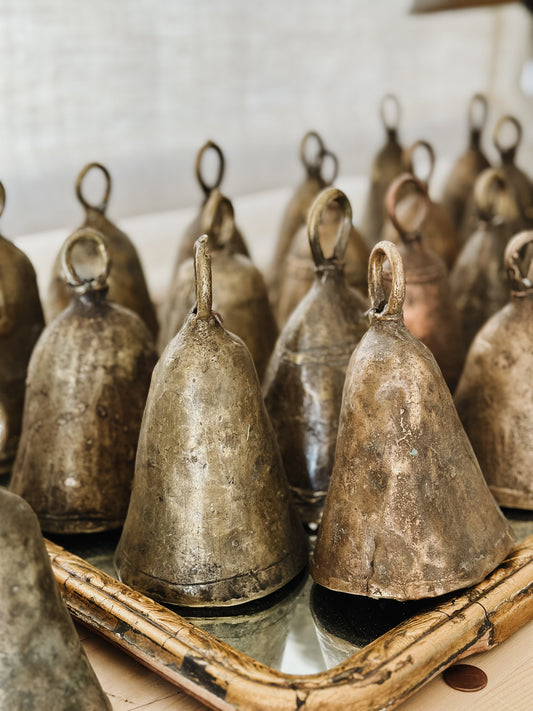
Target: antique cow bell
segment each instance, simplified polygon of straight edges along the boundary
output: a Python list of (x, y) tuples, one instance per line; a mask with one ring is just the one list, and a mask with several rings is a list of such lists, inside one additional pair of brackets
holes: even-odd
[[(343, 192), (330, 187), (319, 194), (312, 206), (309, 215), (309, 240), (315, 265), (314, 283), (288, 321), (278, 340), (266, 374), (264, 386), (265, 402), (276, 433), (286, 473), (302, 520), (306, 523), (315, 523), (319, 521), (332, 470), (342, 393), (346, 370), (351, 354), (368, 326), (366, 315), (368, 304), (361, 294), (347, 285), (343, 272), (343, 259), (352, 227), (352, 213), (350, 204)], [(319, 226), (321, 215), (334, 200), (343, 214), (332, 256), (325, 259), (320, 243)]]
[[(451, 216), (447, 208), (442, 204), (431, 200), (428, 207), (423, 222), (418, 226), (424, 237), (425, 244), (443, 259), (449, 270), (453, 264), (460, 250), (460, 242)], [(413, 231), (418, 223), (418, 219), (421, 203), (428, 200), (416, 190), (412, 189), (403, 196), (397, 207), (396, 213), (398, 218), (408, 231)], [(404, 151), (404, 158), (405, 172), (416, 175), (414, 161), (415, 153), (419, 153), (421, 149), (426, 152), (429, 160), (429, 173), (425, 180), (418, 179), (426, 185), (426, 192), (429, 192), (428, 187), (435, 166), (435, 154), (431, 145), (427, 141), (419, 140), (414, 143)], [(383, 238), (399, 244), (400, 238), (396, 230), (388, 220), (383, 231)]]
[[(371, 325), (352, 355), (345, 382), (333, 472), (316, 543), (311, 572), (316, 582), (328, 588), (357, 595), (403, 600), (437, 596), (478, 582), (503, 560), (514, 542), (512, 530), (491, 495), (459, 419), (450, 394), (431, 352), (404, 327), (402, 315), (405, 287), (401, 258), (395, 245), (384, 241), (375, 246), (369, 262), (369, 288), (371, 304)], [(388, 258), (392, 272), (392, 292), (387, 300), (382, 281), (382, 264)]]
[[(29, 364), (21, 439), (14, 465), (10, 488), (29, 502), (36, 513), (44, 531), (55, 533), (82, 533), (112, 529), (121, 526), (126, 514), (133, 476), (135, 455), (141, 420), (156, 354), (151, 336), (144, 322), (133, 312), (106, 300), (107, 284), (110, 261), (104, 238), (94, 230), (82, 228), (67, 239), (60, 252), (62, 269), (73, 295), (70, 306), (44, 330), (34, 350)], [(91, 240), (96, 244), (101, 260), (100, 271), (85, 278), (79, 276), (72, 263), (72, 251), (81, 240)]]
[[(157, 335), (158, 327), (155, 309), (150, 299), (141, 263), (135, 247), (127, 235), (116, 227), (105, 215), (111, 189), (111, 178), (107, 169), (99, 163), (89, 163), (81, 170), (76, 182), (76, 195), (87, 213), (82, 228), (89, 228), (97, 231), (103, 236), (113, 266), (107, 281), (109, 289), (108, 299), (136, 312), (145, 322), (155, 339)], [(49, 288), (46, 309), (48, 321), (52, 320), (70, 304), (70, 294), (61, 270), (61, 255), (58, 254), (53, 269), (52, 279)], [(98, 205), (91, 205), (83, 195), (82, 185), (87, 173), (96, 168), (104, 174), (106, 185), (103, 201)], [(89, 243), (87, 258), (98, 260), (95, 246)]]
[[(202, 211), (202, 231), (208, 234), (212, 261), (212, 276), (214, 284), (214, 310), (222, 315), (225, 328), (243, 339), (253, 358), (260, 380), (262, 379), (278, 334), (277, 328), (262, 275), (248, 257), (235, 251), (231, 238), (235, 231), (234, 214), (231, 202), (214, 188)], [(196, 296), (194, 270), (194, 261), (190, 259), (181, 264), (173, 282), (168, 299), (159, 343), (161, 352), (182, 327), (195, 302)]]
[[(515, 158), (522, 139), (522, 126), (516, 117), (509, 115), (503, 115), (495, 126), (493, 136), (494, 143), (500, 155), (501, 163), (501, 169), (505, 176), (509, 187), (520, 209), (522, 220), (521, 227), (533, 227), (533, 188), (530, 178), (516, 165)], [(504, 146), (502, 135), (506, 125), (511, 126), (515, 131), (515, 140), (508, 146)]]
[(206, 234), (196, 242), (196, 305), (180, 332), (165, 349), (154, 372), (141, 429), (131, 501), (115, 560), (118, 575), (126, 584), (164, 602), (190, 606), (216, 606), (235, 605), (267, 595), (292, 580), (307, 562), (307, 547), (304, 532), (291, 505), (289, 489), (275, 437), (264, 403), (254, 364), (242, 340), (225, 330), (212, 310), (211, 273)]
[[(424, 233), (416, 229), (408, 231), (403, 227), (396, 214), (396, 202), (399, 194), (405, 185), (414, 185), (421, 195), (426, 201), (421, 205), (420, 224), (424, 224), (425, 210), (429, 209), (430, 201), (426, 186), (412, 175), (405, 174), (396, 179), (390, 186), (386, 200), (389, 217), (402, 240), (399, 251), (402, 258), (406, 289), (403, 311), (404, 323), (410, 333), (421, 340), (432, 352), (452, 393), (461, 373), (465, 355), (461, 319), (451, 293), (446, 265), (440, 257), (430, 250), (425, 249)], [(383, 273), (385, 287), (390, 288), (392, 276), (389, 271)]]
[(19, 497), (0, 488), (0, 598), (2, 602), (0, 613), (0, 708), (4, 711), (31, 711), (35, 710), (72, 711), (111, 711), (111, 706), (88, 661), (70, 616), (60, 596), (59, 589), (52, 572), (37, 518), (28, 504)]
[[(386, 141), (374, 158), (372, 166), (369, 192), (367, 198), (362, 224), (362, 232), (368, 243), (372, 246), (380, 240), (383, 227), (386, 218), (385, 199), (387, 191), (391, 183), (404, 170), (402, 148), (398, 139), (398, 129), (400, 114), (400, 104), (398, 98), (392, 94), (387, 94), (382, 98), (380, 106), (380, 114), (386, 133)], [(393, 118), (387, 118), (387, 103), (393, 107)]]
[[(218, 144), (209, 140), (198, 151), (195, 168), (196, 178), (204, 194), (204, 198), (198, 214), (186, 229), (181, 239), (174, 269), (173, 280), (181, 263), (188, 259), (193, 259), (195, 241), (202, 232), (202, 215), (205, 205), (213, 191), (219, 188), (224, 178), (225, 166), (225, 159), (223, 151)], [(218, 159), (218, 169), (216, 178), (212, 183), (208, 182), (202, 170), (203, 158), (208, 151), (214, 152)], [(234, 225), (233, 233), (229, 237), (229, 242), (235, 252), (248, 256), (249, 254), (247, 246), (243, 237), (236, 225)]]
[(511, 301), (487, 321), (472, 343), (455, 398), (457, 409), (493, 495), (501, 506), (533, 510), (533, 271), (530, 250), (528, 265), (522, 265), (521, 256), (533, 242), (533, 231), (526, 231), (514, 236), (505, 250), (505, 266), (511, 280)]
[[(44, 318), (39, 296), (35, 272), (27, 256), (10, 241), (0, 235), (0, 340), (1, 356), (0, 379), (0, 406), (4, 410), (6, 436), (4, 442), (0, 447), (0, 475), (9, 472), (17, 449), (21, 428), (27, 366), (34, 346), (44, 326)], [(5, 190), (0, 182), (0, 216), (3, 211), (5, 203)]]
[(443, 191), (442, 202), (452, 217), (461, 242), (463, 244), (474, 230), (476, 225), (472, 223), (472, 205), (474, 184), (477, 177), (482, 171), (490, 167), (489, 163), (480, 146), (482, 132), (487, 120), (488, 106), (486, 97), (481, 94), (475, 94), (470, 101), (468, 113), (469, 135), (469, 144), (467, 149), (455, 163), (448, 177)]

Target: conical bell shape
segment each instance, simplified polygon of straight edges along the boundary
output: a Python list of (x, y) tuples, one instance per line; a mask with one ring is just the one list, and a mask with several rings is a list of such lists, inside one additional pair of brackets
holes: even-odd
[[(143, 410), (156, 357), (155, 347), (146, 325), (136, 314), (106, 300), (106, 282), (109, 271), (109, 258), (103, 236), (86, 227), (70, 236), (61, 249), (62, 268), (73, 292), (71, 305), (43, 331), (29, 363), (22, 432), (10, 486), (11, 490), (25, 498), (37, 514), (43, 531), (57, 533), (77, 533), (107, 530), (120, 527), (126, 515), (133, 476), (135, 454)], [(96, 277), (81, 279), (72, 265), (72, 252), (79, 240), (93, 240), (97, 246), (104, 266)]]
[[(306, 178), (296, 189), (285, 209), (278, 235), (277, 242), (269, 274), (269, 287), (272, 303), (276, 305), (286, 256), (290, 249), (293, 239), (300, 228), (306, 225), (308, 212), (316, 196), (325, 188), (332, 184), (337, 176), (338, 168), (337, 157), (325, 147), (323, 140), (318, 133), (311, 131), (304, 135), (300, 145), (300, 157), (306, 171)], [(333, 161), (333, 174), (328, 179), (322, 174), (323, 165), (328, 157)], [(310, 159), (307, 154), (309, 144), (313, 140), (317, 145), (316, 157)]]
[[(144, 321), (155, 339), (159, 330), (154, 306), (151, 301), (141, 263), (135, 247), (128, 236), (114, 225), (105, 215), (111, 189), (111, 178), (107, 169), (99, 163), (90, 163), (83, 168), (76, 181), (76, 194), (86, 213), (82, 228), (89, 228), (98, 231), (104, 238), (113, 266), (108, 279), (109, 299), (137, 313)], [(46, 315), (49, 322), (70, 304), (70, 295), (61, 270), (61, 257), (59, 253), (54, 264), (51, 282), (49, 287), (46, 307)], [(86, 175), (93, 169), (101, 170), (107, 183), (104, 198), (100, 205), (91, 205), (83, 195), (82, 184)], [(94, 245), (89, 242), (85, 247), (84, 251), (88, 263), (98, 259)]]
[(489, 169), (481, 174), (476, 182), (474, 196), (479, 218), (478, 227), (465, 244), (450, 275), (450, 284), (455, 302), (460, 313), (463, 326), (464, 342), (467, 349), (476, 334), (488, 318), (506, 304), (509, 296), (509, 288), (503, 257), (506, 244), (521, 222), (519, 208), (508, 186), (507, 180), (501, 169)]
[[(383, 241), (374, 248), (369, 263), (369, 285), (371, 304), (371, 325), (354, 352), (348, 368), (343, 398), (334, 468), (315, 549), (311, 572), (316, 582), (328, 588), (357, 595), (403, 600), (437, 596), (478, 582), (502, 561), (515, 541), (511, 529), (489, 491), (439, 369), (428, 348), (406, 330), (402, 316), (405, 287), (401, 258), (395, 246)], [(393, 274), (391, 296), (386, 300), (382, 282), (382, 263), (388, 258)]]
[(16, 495), (0, 489), (0, 598), (2, 602), (0, 610), (0, 710), (9, 711), (111, 711), (111, 706), (90, 665), (69, 614), (60, 596), (59, 589), (53, 575), (37, 519), (28, 504)]
[[(44, 326), (44, 318), (39, 296), (35, 272), (31, 263), (24, 253), (0, 234), (0, 404), (5, 414), (5, 425), (7, 433), (4, 445), (0, 447), (0, 474), (9, 472), (17, 449), (21, 428), (27, 366), (34, 346)], [(0, 182), (0, 216), (3, 211), (5, 203), (5, 191)]]
[[(387, 207), (390, 219), (400, 235), (402, 242), (398, 250), (402, 258), (406, 288), (406, 295), (403, 307), (404, 323), (410, 333), (420, 340), (430, 349), (438, 364), (449, 388), (453, 392), (460, 376), (465, 356), (461, 319), (451, 292), (446, 265), (438, 255), (425, 247), (424, 233), (416, 229), (409, 232), (403, 227), (396, 214), (396, 203), (398, 196), (404, 185), (413, 184), (425, 199), (429, 209), (430, 200), (425, 185), (412, 175), (406, 174), (396, 179), (392, 184), (387, 195)], [(388, 294), (392, 279), (390, 272), (384, 272), (384, 283)], [(424, 221), (423, 212), (419, 217), (421, 225)]]
[[(519, 168), (515, 161), (516, 155), (522, 139), (522, 126), (516, 117), (509, 115), (504, 115), (497, 123), (494, 129), (493, 140), (500, 155), (501, 169), (505, 176), (508, 185), (520, 209), (521, 217), (521, 227), (530, 229), (533, 225), (533, 186), (529, 177), (524, 171)], [(506, 125), (512, 126), (515, 132), (515, 140), (509, 146), (504, 146), (502, 136)]]
[[(204, 198), (200, 209), (197, 215), (187, 228), (181, 238), (173, 274), (173, 281), (181, 263), (194, 257), (194, 245), (197, 238), (202, 232), (202, 215), (205, 205), (213, 191), (219, 188), (224, 178), (225, 166), (225, 159), (223, 151), (218, 144), (209, 140), (198, 151), (195, 168), (196, 178), (204, 194)], [(216, 178), (212, 183), (208, 182), (202, 170), (202, 164), (204, 156), (210, 150), (218, 157), (218, 169)], [(235, 224), (233, 232), (229, 237), (229, 242), (235, 252), (248, 256), (249, 252), (244, 238)]]
[[(342, 393), (347, 366), (353, 350), (368, 327), (368, 321), (365, 315), (368, 305), (360, 293), (347, 285), (343, 272), (343, 259), (352, 226), (351, 206), (344, 193), (334, 188), (323, 190), (314, 202), (309, 214), (309, 240), (315, 264), (315, 280), (310, 290), (293, 313), (279, 337), (264, 382), (265, 402), (276, 433), (285, 469), (301, 519), (307, 523), (315, 523), (319, 521), (332, 470)], [(332, 256), (325, 259), (319, 240), (319, 223), (322, 214), (334, 200), (340, 208), (343, 216)]]
[(521, 264), (521, 255), (533, 242), (533, 231), (517, 234), (508, 244), (505, 254), (505, 265), (512, 282), (511, 301), (487, 321), (472, 343), (455, 397), (457, 409), (493, 495), (501, 506), (533, 510), (533, 271), (530, 251), (528, 264), (524, 269)]
[[(385, 199), (387, 191), (392, 181), (404, 171), (402, 149), (398, 137), (398, 129), (400, 114), (400, 104), (398, 99), (395, 95), (389, 94), (383, 97), (380, 107), (380, 114), (386, 133), (386, 141), (374, 158), (372, 165), (369, 192), (367, 197), (361, 229), (368, 243), (372, 246), (380, 240), (383, 227), (386, 218)], [(394, 108), (394, 114), (391, 120), (386, 118), (387, 104), (392, 104)]]
[(237, 604), (265, 596), (287, 583), (307, 564), (306, 536), (291, 506), (289, 489), (272, 426), (263, 402), (260, 386), (250, 354), (241, 340), (224, 329), (211, 307), (211, 275), (206, 235), (197, 241), (197, 307), (164, 352), (154, 372), (141, 430), (131, 502), (115, 559), (118, 576), (130, 586), (166, 603), (193, 606), (220, 606)]
[[(461, 248), (459, 238), (450, 213), (444, 205), (435, 201), (431, 200), (423, 222), (419, 224), (418, 216), (421, 209), (421, 204), (426, 201), (418, 191), (410, 190), (399, 202), (396, 212), (397, 216), (408, 232), (414, 231), (416, 224), (423, 234), (426, 246), (442, 258), (450, 270)], [(427, 153), (430, 164), (430, 171), (426, 180), (422, 181), (425, 185), (427, 192), (435, 161), (435, 155), (432, 147), (427, 141), (418, 140), (404, 152), (405, 172), (415, 175), (413, 158), (415, 153), (422, 149)], [(388, 219), (384, 227), (382, 238), (400, 244), (400, 238), (396, 230)]]
[[(235, 229), (233, 208), (231, 202), (215, 189), (206, 204), (202, 214), (202, 230), (209, 235), (212, 263), (212, 275), (214, 286), (214, 311), (223, 315), (224, 326), (242, 339), (250, 351), (260, 379), (262, 380), (278, 334), (277, 327), (269, 300), (266, 286), (262, 275), (247, 256), (237, 253), (232, 246), (231, 237)], [(161, 352), (183, 326), (196, 300), (194, 266), (194, 260), (190, 259), (181, 264), (172, 284), (165, 310), (165, 315), (159, 341), (159, 347)]]
[[(282, 329), (290, 316), (314, 283), (315, 277), (315, 266), (309, 250), (308, 230), (306, 226), (300, 228), (295, 236), (290, 250), (286, 257), (282, 281), (280, 285), (277, 314), (276, 315), (278, 324)], [(344, 272), (347, 284), (365, 294), (367, 290), (367, 269), (369, 248), (361, 235), (352, 224), (344, 257)], [(338, 203), (334, 200), (322, 211), (320, 224), (318, 228), (321, 247), (326, 253), (333, 251), (340, 225), (344, 220), (344, 215)]]
[(468, 110), (469, 144), (467, 149), (454, 164), (445, 184), (442, 197), (442, 203), (448, 210), (454, 222), (461, 244), (463, 244), (476, 227), (472, 223), (472, 207), (474, 183), (479, 174), (491, 166), (481, 148), (481, 138), (483, 129), (486, 123), (488, 109), (487, 98), (481, 94), (475, 94), (470, 101)]

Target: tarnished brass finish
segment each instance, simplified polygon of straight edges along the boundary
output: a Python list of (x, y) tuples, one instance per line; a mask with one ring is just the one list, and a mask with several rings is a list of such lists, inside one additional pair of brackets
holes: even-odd
[(0, 598), (2, 602), (0, 613), (0, 708), (4, 711), (111, 711), (111, 706), (90, 665), (54, 578), (37, 519), (28, 504), (19, 497), (0, 488)]
[(479, 220), (478, 227), (465, 244), (450, 275), (450, 286), (462, 320), (465, 346), (469, 347), (475, 335), (488, 318), (506, 304), (509, 296), (509, 288), (503, 257), (506, 244), (511, 235), (515, 233), (521, 223), (520, 210), (509, 188), (507, 179), (501, 169), (487, 169), (478, 178), (475, 184), (474, 197)]
[[(286, 257), (296, 234), (301, 227), (305, 228), (308, 212), (315, 198), (319, 192), (333, 183), (337, 175), (338, 169), (338, 161), (336, 155), (327, 149), (320, 135), (314, 131), (309, 131), (304, 136), (300, 145), (300, 157), (306, 171), (306, 178), (296, 189), (285, 209), (278, 235), (277, 242), (269, 274), (270, 293), (273, 304), (276, 304)], [(333, 168), (331, 176), (327, 179), (322, 172), (324, 163), (328, 158), (333, 162)], [(309, 144), (313, 141), (317, 143), (316, 155), (312, 159), (308, 157)]]
[[(0, 406), (4, 413), (5, 441), (0, 446), (0, 475), (9, 472), (15, 455), (21, 430), (26, 375), (28, 363), (34, 346), (44, 326), (44, 318), (39, 296), (35, 271), (27, 256), (10, 241), (0, 235)], [(0, 216), (3, 211), (5, 203), (5, 190), (0, 182)]]
[(211, 271), (206, 234), (196, 242), (196, 285), (197, 305), (178, 334), (166, 348), (154, 372), (141, 429), (132, 498), (114, 562), (120, 578), (130, 586), (162, 601), (187, 606), (221, 606), (238, 604), (267, 595), (292, 580), (308, 561), (305, 534), (291, 505), (289, 489), (275, 436), (264, 404), (257, 375), (248, 350), (239, 338), (225, 330), (212, 310)]
[[(141, 263), (135, 247), (127, 235), (116, 227), (106, 216), (106, 211), (111, 189), (111, 178), (107, 169), (99, 163), (89, 163), (82, 169), (76, 181), (76, 196), (86, 211), (85, 220), (81, 228), (89, 228), (97, 231), (103, 236), (113, 266), (108, 279), (109, 299), (137, 313), (145, 322), (155, 339), (157, 335), (158, 325), (154, 306), (150, 299)], [(49, 323), (70, 304), (70, 294), (61, 270), (61, 254), (57, 255), (54, 266), (45, 309)], [(82, 186), (85, 177), (93, 168), (103, 172), (106, 183), (104, 197), (99, 205), (91, 205), (83, 195)], [(94, 246), (89, 242), (85, 247), (87, 262), (97, 259)]]
[[(404, 186), (411, 185), (415, 187), (425, 201), (421, 206), (421, 211), (418, 218), (420, 224), (424, 224), (425, 212), (431, 204), (425, 185), (412, 175), (405, 174), (396, 179), (389, 188), (386, 201), (389, 218), (403, 241), (398, 250), (402, 258), (406, 288), (406, 295), (403, 307), (404, 325), (431, 350), (441, 370), (448, 387), (453, 392), (461, 373), (465, 355), (462, 327), (459, 313), (452, 296), (446, 265), (440, 257), (430, 250), (425, 250), (425, 234), (419, 229), (406, 230), (396, 216), (396, 204), (399, 194)], [(386, 288), (390, 289), (392, 278), (391, 272), (384, 272), (383, 279)]]
[[(521, 211), (522, 223), (521, 227), (533, 228), (533, 187), (529, 176), (517, 166), (515, 162), (516, 154), (522, 139), (522, 126), (516, 117), (509, 115), (503, 115), (495, 126), (493, 136), (494, 143), (499, 153), (501, 161), (501, 169), (505, 176), (509, 187)], [(515, 131), (515, 140), (507, 146), (504, 145), (502, 135), (506, 125), (512, 126)]]
[[(375, 598), (386, 597), (402, 600), (437, 596), (478, 582), (503, 560), (514, 542), (512, 531), (489, 491), (439, 369), (429, 349), (410, 334), (403, 323), (402, 310), (405, 288), (401, 258), (395, 245), (383, 241), (374, 248), (369, 262), (370, 327), (353, 353), (346, 376), (334, 467), (310, 572), (317, 583), (331, 589)], [(386, 300), (382, 279), (382, 264), (388, 258), (392, 271), (391, 296)]]
[[(295, 236), (289, 252), (286, 256), (282, 281), (280, 285), (278, 305), (276, 314), (278, 325), (282, 328), (290, 316), (314, 283), (315, 277), (315, 266), (310, 251), (307, 225), (299, 229)], [(361, 235), (352, 224), (344, 257), (344, 272), (347, 284), (365, 294), (367, 290), (367, 269), (369, 248)], [(333, 201), (322, 210), (318, 232), (320, 243), (324, 252), (333, 253), (339, 227), (344, 220), (344, 214), (337, 202)]]
[(482, 132), (487, 120), (488, 106), (486, 97), (482, 94), (476, 94), (470, 99), (468, 111), (469, 143), (467, 150), (463, 153), (455, 163), (448, 177), (443, 190), (442, 203), (448, 210), (453, 220), (461, 242), (464, 243), (476, 227), (472, 222), (472, 207), (474, 183), (478, 175), (490, 165), (480, 146)]
[[(60, 252), (61, 266), (72, 293), (71, 305), (44, 330), (34, 350), (29, 364), (21, 439), (14, 465), (10, 488), (29, 502), (36, 513), (44, 531), (56, 533), (79, 533), (105, 530), (119, 527), (125, 518), (131, 486), (138, 435), (156, 353), (151, 336), (144, 322), (133, 312), (106, 300), (107, 278), (111, 267), (104, 237), (90, 228), (82, 228), (67, 239)], [(72, 252), (79, 240), (91, 240), (96, 246), (101, 259), (100, 271), (85, 278), (79, 276), (72, 265)]]
[(533, 269), (530, 251), (528, 264), (522, 264), (522, 255), (533, 242), (533, 230), (517, 234), (508, 244), (505, 253), (505, 266), (512, 283), (510, 302), (487, 321), (472, 343), (455, 398), (457, 409), (491, 491), (500, 505), (514, 508), (533, 509)]
[[(198, 151), (195, 168), (196, 178), (204, 194), (204, 198), (198, 214), (187, 228), (182, 236), (174, 268), (173, 281), (181, 263), (189, 259), (193, 259), (194, 253), (194, 245), (196, 240), (202, 232), (202, 214), (205, 206), (212, 192), (220, 187), (224, 176), (225, 168), (225, 158), (222, 150), (218, 144), (209, 140)], [(208, 182), (202, 171), (202, 164), (204, 156), (208, 151), (213, 151), (218, 158), (218, 170), (216, 178), (212, 183)], [(243, 236), (235, 224), (233, 232), (229, 237), (229, 241), (234, 251), (248, 256), (249, 252)]]
[[(398, 139), (398, 128), (401, 110), (398, 98), (392, 94), (387, 94), (382, 98), (380, 106), (380, 116), (386, 132), (386, 141), (374, 158), (372, 165), (369, 192), (366, 200), (366, 204), (361, 228), (362, 232), (368, 243), (372, 246), (380, 240), (383, 227), (386, 218), (385, 201), (387, 190), (393, 180), (404, 171), (402, 147)], [(387, 104), (392, 104), (394, 113), (392, 118), (387, 119)]]
[[(417, 225), (424, 236), (425, 245), (441, 257), (450, 270), (461, 248), (458, 236), (451, 215), (448, 210), (443, 204), (431, 200), (425, 217), (422, 223), (418, 225), (418, 215), (420, 211), (421, 201), (425, 200), (417, 190), (410, 190), (402, 198), (397, 207), (396, 213), (398, 218), (408, 231), (413, 231)], [(405, 172), (415, 175), (414, 154), (422, 149), (427, 153), (429, 160), (429, 173), (425, 179), (416, 176), (426, 187), (427, 193), (435, 163), (435, 154), (431, 145), (427, 141), (419, 140), (414, 143), (404, 151), (404, 160)], [(401, 239), (389, 219), (385, 224), (383, 232), (383, 239), (399, 244)]]
[[(231, 239), (235, 229), (232, 203), (215, 188), (204, 207), (202, 215), (202, 231), (208, 235), (212, 262), (212, 275), (214, 286), (214, 310), (222, 317), (225, 328), (240, 337), (249, 349), (261, 381), (277, 338), (278, 332), (263, 277), (248, 257), (235, 251)], [(172, 284), (166, 306), (159, 342), (160, 352), (182, 327), (195, 302), (196, 296), (195, 289), (194, 262), (191, 258), (181, 265)]]
[[(285, 469), (301, 519), (307, 523), (319, 521), (332, 470), (342, 393), (347, 365), (354, 348), (368, 327), (368, 321), (365, 314), (368, 304), (360, 293), (347, 285), (343, 272), (343, 260), (352, 227), (352, 212), (350, 204), (344, 193), (333, 187), (319, 193), (309, 212), (309, 238), (315, 266), (314, 283), (291, 316), (279, 338), (268, 368), (263, 388), (266, 405), (276, 433)], [(334, 201), (342, 215), (332, 257), (325, 258), (320, 244), (319, 227), (322, 214)]]

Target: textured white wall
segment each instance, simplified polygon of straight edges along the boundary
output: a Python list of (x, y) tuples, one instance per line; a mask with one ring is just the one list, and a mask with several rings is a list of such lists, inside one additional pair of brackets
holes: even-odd
[[(108, 165), (115, 182), (109, 214), (114, 218), (194, 204), (201, 198), (192, 173), (196, 150), (209, 137), (222, 144), (229, 159), (224, 187), (231, 196), (295, 182), (302, 176), (297, 154), (300, 137), (308, 128), (317, 128), (340, 157), (343, 174), (366, 173), (374, 151), (383, 139), (377, 117), (377, 104), (383, 92), (396, 91), (404, 103), (402, 134), (406, 142), (421, 137), (434, 141), (438, 156), (453, 158), (464, 148), (466, 103), (473, 91), (487, 91), (492, 102), (491, 123), (505, 110), (514, 111), (527, 123), (532, 103), (519, 95), (519, 73), (529, 50), (531, 22), (526, 10), (518, 6), (410, 17), (408, 0), (332, 0), (270, 0), (267, 4), (245, 0), (90, 0), (0, 0), (0, 174), (9, 195), (2, 230), (11, 235), (63, 225), (76, 226), (81, 214), (73, 194), (73, 180), (85, 161), (100, 160)], [(527, 125), (521, 163), (526, 166), (533, 153), (533, 139)]]

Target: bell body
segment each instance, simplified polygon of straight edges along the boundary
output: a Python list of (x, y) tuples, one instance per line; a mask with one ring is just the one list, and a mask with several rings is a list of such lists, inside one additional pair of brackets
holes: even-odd
[(31, 263), (24, 253), (11, 242), (0, 235), (0, 404), (4, 412), (7, 439), (0, 447), (0, 474), (9, 471), (18, 445), (21, 428), (27, 367), (34, 346), (44, 326), (44, 318), (39, 296), (35, 272)]
[(520, 209), (521, 217), (521, 224), (518, 226), (522, 229), (530, 229), (533, 225), (533, 186), (528, 175), (517, 166), (514, 161), (514, 154), (511, 150), (510, 154), (501, 154), (502, 162), (501, 169), (507, 180), (510, 189)]
[[(157, 335), (158, 325), (154, 306), (150, 298), (144, 274), (138, 254), (133, 244), (127, 235), (116, 227), (105, 215), (102, 211), (92, 207), (86, 207), (86, 218), (82, 226), (94, 229), (103, 235), (112, 263), (112, 269), (108, 279), (109, 292), (108, 299), (137, 313), (146, 324), (155, 339)], [(47, 300), (47, 320), (51, 321), (70, 304), (70, 294), (61, 274), (60, 255), (55, 262)]]
[(397, 315), (373, 323), (354, 352), (348, 368), (344, 390), (334, 468), (312, 564), (312, 574), (316, 582), (331, 589), (354, 594), (402, 600), (436, 596), (479, 582), (504, 559), (513, 543), (513, 534), (489, 491), (435, 360), (428, 349), (408, 332)]
[(442, 197), (442, 203), (447, 209), (451, 216), (458, 234), (460, 243), (464, 243), (475, 229), (472, 212), (473, 208), (473, 189), (476, 178), (484, 170), (491, 166), (480, 148), (478, 142), (472, 142), (469, 148), (455, 163), (445, 185)]
[(264, 596), (288, 583), (308, 561), (305, 535), (290, 504), (289, 490), (274, 434), (261, 395), (259, 382), (250, 354), (240, 339), (225, 330), (215, 316), (205, 319), (192, 313), (160, 358), (153, 377), (142, 424), (131, 502), (115, 561), (119, 577), (130, 586), (167, 603), (192, 606), (234, 605)]
[(131, 487), (139, 428), (156, 354), (150, 334), (142, 320), (130, 311), (105, 300), (104, 291), (73, 296), (70, 306), (45, 329), (35, 348), (29, 365), (22, 433), (10, 485), (11, 490), (25, 498), (37, 514), (44, 531), (56, 533), (76, 533), (106, 530), (119, 527), (125, 518)]
[(19, 497), (0, 489), (0, 597), (2, 604), (0, 611), (0, 708), (4, 711), (32, 711), (38, 709), (60, 711), (111, 711), (111, 706), (89, 663), (69, 614), (60, 596), (59, 589), (53, 575), (37, 519), (28, 504)]

